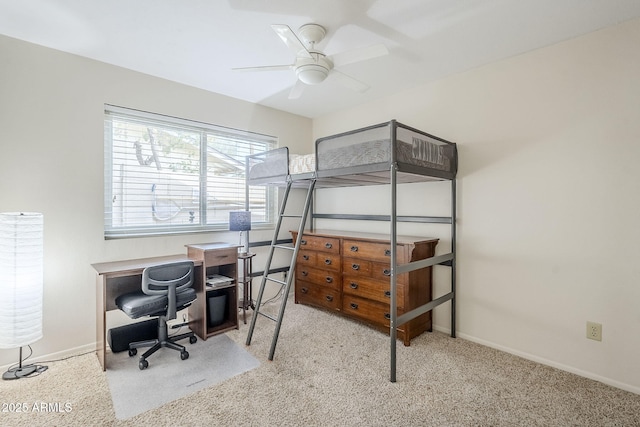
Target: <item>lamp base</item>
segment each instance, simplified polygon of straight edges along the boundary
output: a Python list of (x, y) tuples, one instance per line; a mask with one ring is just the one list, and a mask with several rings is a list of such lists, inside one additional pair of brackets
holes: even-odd
[(3, 374), (3, 380), (10, 380), (22, 378), (32, 374), (36, 371), (37, 367), (34, 365), (29, 365), (27, 366), (11, 368)]

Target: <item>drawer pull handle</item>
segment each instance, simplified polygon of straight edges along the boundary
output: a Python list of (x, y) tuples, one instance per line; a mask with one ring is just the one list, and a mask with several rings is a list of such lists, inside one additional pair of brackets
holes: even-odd
[(354, 282), (352, 282), (351, 281), (350, 286), (352, 289), (356, 289), (358, 288), (358, 284)]
[(390, 297), (391, 293), (391, 292), (387, 290), (387, 291), (384, 292), (385, 297)]
[(303, 277), (304, 275), (305, 277), (308, 276), (308, 272), (303, 270), (301, 273)]
[(328, 241), (325, 245), (325, 246), (327, 249), (331, 249), (332, 248), (332, 244), (329, 242)]
[(389, 313), (385, 313), (384, 316), (384, 317), (386, 320), (390, 320), (391, 317)]
[(353, 252), (358, 252), (358, 246), (354, 245), (352, 246), (351, 246), (350, 250)]
[(354, 303), (351, 303), (350, 306), (352, 309), (357, 310), (358, 308), (358, 304)]
[(326, 300), (330, 302), (333, 301), (333, 296), (329, 295), (327, 295), (326, 298)]
[(391, 272), (389, 269), (384, 269), (383, 272), (384, 275), (389, 276), (390, 276)]
[(354, 264), (356, 263), (352, 264), (352, 269), (357, 270), (359, 270), (360, 267), (359, 264)]
[(301, 240), (300, 244), (302, 245), (306, 245), (307, 243), (307, 241), (305, 240)]
[(301, 287), (301, 291), (303, 294), (307, 294), (308, 292), (308, 288), (304, 287), (302, 289)]
[(303, 255), (303, 259), (307, 261), (309, 260), (309, 256), (307, 255)]
[(391, 253), (390, 249), (386, 249), (384, 252), (385, 257), (386, 256), (390, 256), (391, 254)]
[(332, 264), (332, 260), (330, 259), (325, 259), (325, 263), (326, 265), (330, 265)]
[(326, 281), (327, 283), (331, 283), (333, 282), (333, 278), (329, 276), (326, 277)]

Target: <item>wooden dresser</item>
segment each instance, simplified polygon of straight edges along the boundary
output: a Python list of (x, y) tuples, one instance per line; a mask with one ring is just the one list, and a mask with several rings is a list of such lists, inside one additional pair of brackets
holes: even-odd
[[(388, 235), (328, 230), (303, 233), (295, 271), (295, 302), (337, 311), (345, 315), (362, 321), (382, 331), (389, 332), (390, 318), (390, 244)], [(398, 316), (430, 301), (432, 296), (432, 267), (398, 275), (397, 282), (397, 312)], [(397, 265), (433, 257), (438, 239), (419, 237), (397, 236)], [(432, 328), (432, 318), (430, 311), (398, 327), (397, 337), (408, 347), (411, 339)], [(295, 243), (298, 232), (291, 231)]]

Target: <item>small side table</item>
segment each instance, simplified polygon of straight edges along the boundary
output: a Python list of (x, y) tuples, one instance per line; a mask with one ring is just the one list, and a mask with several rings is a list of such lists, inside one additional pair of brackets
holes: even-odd
[(238, 259), (242, 264), (242, 276), (239, 276), (238, 281), (243, 287), (243, 295), (238, 308), (242, 308), (243, 312), (243, 320), (246, 325), (246, 310), (250, 308), (255, 310), (255, 306), (252, 297), (252, 260), (256, 253), (238, 253)]

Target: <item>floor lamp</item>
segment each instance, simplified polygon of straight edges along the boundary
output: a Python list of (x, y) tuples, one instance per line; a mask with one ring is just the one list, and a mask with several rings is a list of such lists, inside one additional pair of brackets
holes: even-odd
[(43, 215), (39, 213), (12, 213), (0, 213), (0, 349), (9, 349), (19, 347), (19, 362), (17, 367), (13, 367), (3, 374), (3, 379), (17, 379), (30, 375), (38, 368), (34, 365), (23, 366), (22, 347), (42, 338), (43, 274)]
[(251, 230), (251, 211), (231, 211), (229, 221), (229, 231), (240, 231), (240, 246), (245, 248), (241, 253), (248, 253), (249, 241), (247, 233), (246, 242), (243, 247), (242, 236), (243, 231), (247, 231)]

